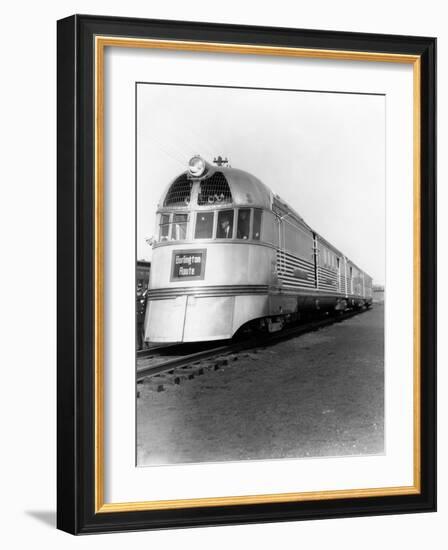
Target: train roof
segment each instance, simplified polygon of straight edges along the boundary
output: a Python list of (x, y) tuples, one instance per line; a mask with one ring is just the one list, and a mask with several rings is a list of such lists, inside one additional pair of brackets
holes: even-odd
[(234, 203), (238, 206), (249, 206), (263, 208), (272, 208), (272, 192), (267, 186), (256, 177), (248, 172), (230, 167), (222, 167), (217, 170), (221, 170), (229, 183)]

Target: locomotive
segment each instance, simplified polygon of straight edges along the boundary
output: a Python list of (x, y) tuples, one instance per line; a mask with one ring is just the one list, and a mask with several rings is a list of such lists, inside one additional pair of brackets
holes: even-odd
[(281, 330), (286, 323), (312, 311), (343, 311), (348, 308), (370, 307), (372, 303), (372, 278), (329, 242), (312, 229), (297, 212), (252, 174), (229, 166), (227, 161), (219, 157), (211, 164), (198, 155), (189, 160), (188, 168), (168, 185), (158, 204), (156, 219), (156, 235), (152, 243), (153, 251), (145, 323), (145, 340), (149, 342), (168, 342), (173, 343), (228, 339), (243, 327), (253, 327), (271, 332)]

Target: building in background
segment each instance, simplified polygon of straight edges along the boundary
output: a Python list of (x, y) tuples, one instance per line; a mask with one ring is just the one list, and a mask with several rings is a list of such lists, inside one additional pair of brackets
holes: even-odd
[(373, 285), (373, 302), (376, 303), (384, 303), (384, 293), (385, 289), (383, 285)]

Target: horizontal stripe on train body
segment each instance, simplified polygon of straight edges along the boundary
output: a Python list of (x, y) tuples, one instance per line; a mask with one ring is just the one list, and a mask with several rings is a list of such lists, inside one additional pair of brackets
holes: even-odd
[(278, 262), (277, 264), (278, 266), (282, 266), (291, 269), (298, 269), (303, 270), (307, 272), (314, 273), (314, 267), (308, 265), (295, 263), (287, 262)]
[(159, 299), (164, 299), (175, 298), (183, 296), (209, 297), (241, 295), (260, 294), (267, 294), (269, 290), (269, 285), (220, 285), (218, 286), (174, 287), (170, 288), (154, 289), (148, 291), (148, 300)]
[(277, 258), (278, 262), (280, 263), (296, 267), (300, 267), (304, 269), (310, 269), (314, 270), (314, 265), (308, 262), (302, 262), (281, 258)]
[(337, 274), (335, 273), (324, 271), (319, 268), (318, 271), (318, 275), (324, 278), (328, 278), (332, 280), (337, 280), (339, 279)]
[(313, 283), (314, 285), (314, 277), (308, 274), (307, 278), (295, 276), (294, 271), (283, 271), (277, 274), (279, 278), (284, 278), (297, 282)]
[(303, 261), (292, 260), (288, 258), (278, 257), (277, 258), (277, 262), (279, 263), (283, 263), (288, 265), (310, 269), (314, 269), (314, 265), (312, 263)]
[(279, 292), (280, 296), (285, 295), (292, 297), (303, 298), (305, 297), (313, 299), (320, 300), (327, 298), (335, 299), (348, 299), (345, 295), (335, 290), (333, 291), (329, 291), (320, 289), (298, 289), (292, 288), (282, 287), (281, 291)]
[(338, 288), (325, 286), (320, 285), (317, 289), (318, 290), (323, 290), (331, 292), (339, 292)]
[(277, 257), (280, 261), (288, 263), (292, 265), (301, 265), (301, 266), (314, 268), (314, 264), (315, 263), (304, 260), (298, 258), (294, 258), (286, 256), (287, 257), (279, 255)]
[(296, 273), (297, 267), (293, 270), (282, 270), (278, 271), (278, 277), (281, 278), (285, 277), (285, 278), (297, 281), (306, 282), (312, 282), (314, 285), (315, 278), (313, 274), (302, 271), (301, 273)]
[(282, 288), (285, 287), (301, 289), (314, 289), (316, 288), (314, 284), (309, 285), (293, 284), (295, 283), (284, 281), (286, 282), (283, 282)]
[(318, 286), (327, 286), (331, 288), (334, 288), (339, 286), (336, 281), (328, 280), (329, 279), (318, 278)]
[(284, 279), (292, 281), (298, 283), (312, 284), (314, 285), (315, 284), (314, 279), (314, 277), (309, 276), (308, 278), (300, 277), (295, 276), (293, 271), (287, 271), (289, 272), (282, 271), (284, 272), (278, 273), (279, 280), (280, 279)]
[(337, 275), (330, 274), (323, 272), (319, 270), (318, 272), (318, 276), (322, 278), (323, 280), (327, 279), (333, 281), (337, 281), (338, 279)]
[(318, 273), (318, 278), (322, 281), (330, 283), (338, 283), (338, 281), (337, 277), (331, 277), (326, 274)]
[(320, 282), (330, 284), (334, 284), (338, 282), (336, 278), (330, 278), (330, 277), (326, 275), (318, 274), (319, 283)]
[(339, 276), (337, 270), (333, 270), (319, 265), (318, 268), (321, 271), (329, 275)]
[(315, 285), (315, 272), (314, 265), (312, 263), (282, 252), (277, 252), (277, 270), (279, 279), (289, 281), (295, 285), (307, 287)]

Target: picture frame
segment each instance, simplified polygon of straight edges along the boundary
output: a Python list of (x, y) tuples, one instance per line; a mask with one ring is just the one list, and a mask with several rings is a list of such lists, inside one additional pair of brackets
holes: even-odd
[[(436, 198), (436, 42), (435, 38), (262, 27), (80, 15), (75, 15), (58, 21), (58, 108), (58, 167), (58, 351), (57, 412), (58, 424), (57, 489), (58, 495), (57, 528), (73, 534), (347, 517), (436, 511)], [(413, 484), (402, 486), (276, 493), (210, 498), (153, 500), (149, 497), (139, 502), (106, 502), (105, 497), (104, 390), (105, 365), (104, 308), (105, 247), (104, 234), (107, 203), (104, 163), (105, 123), (104, 95), (107, 91), (104, 76), (104, 56), (107, 48), (152, 49), (163, 51), (258, 56), (268, 55), (271, 59), (294, 58), (412, 65), (413, 70), (413, 298)]]

